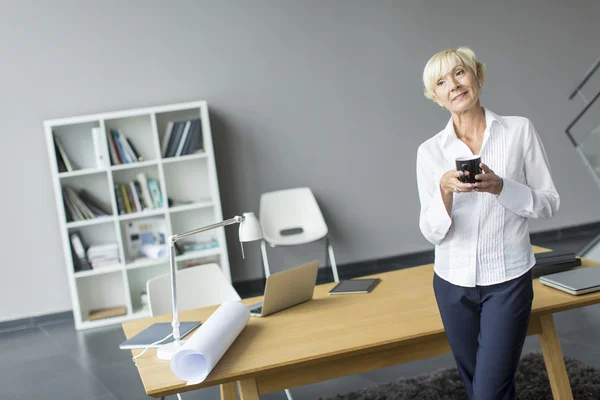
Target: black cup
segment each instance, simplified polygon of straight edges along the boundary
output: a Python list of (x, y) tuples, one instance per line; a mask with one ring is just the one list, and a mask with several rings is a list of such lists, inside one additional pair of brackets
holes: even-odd
[(481, 156), (468, 156), (466, 157), (460, 157), (455, 160), (456, 164), (456, 169), (463, 172), (467, 171), (470, 173), (467, 175), (461, 175), (460, 180), (465, 183), (476, 183), (475, 175), (483, 173), (480, 167), (481, 160)]

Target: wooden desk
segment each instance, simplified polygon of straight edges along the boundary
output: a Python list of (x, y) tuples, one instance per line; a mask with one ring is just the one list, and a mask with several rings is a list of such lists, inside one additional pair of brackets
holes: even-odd
[[(248, 324), (203, 383), (187, 386), (172, 374), (169, 362), (159, 360), (153, 348), (137, 359), (137, 367), (147, 394), (155, 398), (221, 384), (222, 400), (236, 400), (236, 382), (238, 382), (242, 400), (257, 400), (259, 395), (412, 361), (450, 353), (445, 334), (432, 289), (433, 264), (374, 275), (382, 278), (380, 284), (368, 295), (331, 296), (326, 294), (335, 284), (318, 285), (315, 289), (313, 300), (264, 318), (251, 318)], [(534, 283), (535, 296), (528, 335), (539, 335), (554, 399), (573, 399), (552, 313), (600, 303), (600, 292), (575, 296), (544, 286), (536, 279)], [(123, 323), (123, 329), (128, 339), (155, 322), (170, 322), (170, 315)], [(180, 312), (180, 321), (200, 320), (204, 321), (216, 310), (217, 306)], [(242, 300), (246, 304), (253, 304), (261, 298)], [(590, 260), (583, 260), (583, 268), (596, 263)], [(537, 253), (549, 250), (533, 247)]]

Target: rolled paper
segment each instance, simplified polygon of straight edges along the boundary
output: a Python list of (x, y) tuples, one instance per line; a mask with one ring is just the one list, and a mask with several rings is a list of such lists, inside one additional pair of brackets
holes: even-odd
[(171, 358), (170, 366), (173, 373), (180, 379), (186, 381), (188, 385), (200, 383), (205, 380), (209, 374), (247, 324), (250, 318), (250, 313), (247, 307), (240, 302), (228, 301), (222, 304), (198, 329), (181, 347)]

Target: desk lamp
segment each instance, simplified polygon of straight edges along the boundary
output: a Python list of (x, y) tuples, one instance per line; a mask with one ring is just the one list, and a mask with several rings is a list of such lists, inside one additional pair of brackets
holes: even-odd
[(177, 305), (176, 284), (176, 279), (177, 269), (176, 264), (175, 243), (179, 240), (202, 232), (236, 223), (240, 223), (239, 232), (239, 238), (242, 249), (242, 258), (244, 258), (243, 243), (263, 239), (263, 234), (262, 229), (254, 213), (243, 213), (243, 216), (236, 216), (230, 219), (208, 226), (183, 233), (170, 236), (169, 241), (171, 287), (173, 314), (173, 318), (172, 323), (174, 340), (170, 343), (162, 345), (157, 349), (157, 358), (165, 360), (169, 360), (184, 342), (180, 336)]

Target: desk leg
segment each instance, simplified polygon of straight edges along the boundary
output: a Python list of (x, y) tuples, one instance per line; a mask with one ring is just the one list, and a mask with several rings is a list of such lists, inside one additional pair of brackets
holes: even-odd
[(257, 384), (255, 378), (250, 378), (238, 382), (240, 391), (241, 400), (259, 400), (259, 396)]
[(539, 336), (545, 363), (554, 400), (573, 400), (573, 397), (560, 344), (554, 323), (552, 314), (540, 315), (541, 332)]
[(226, 383), (220, 385), (221, 400), (237, 400), (237, 394), (236, 383), (235, 381), (233, 382)]

